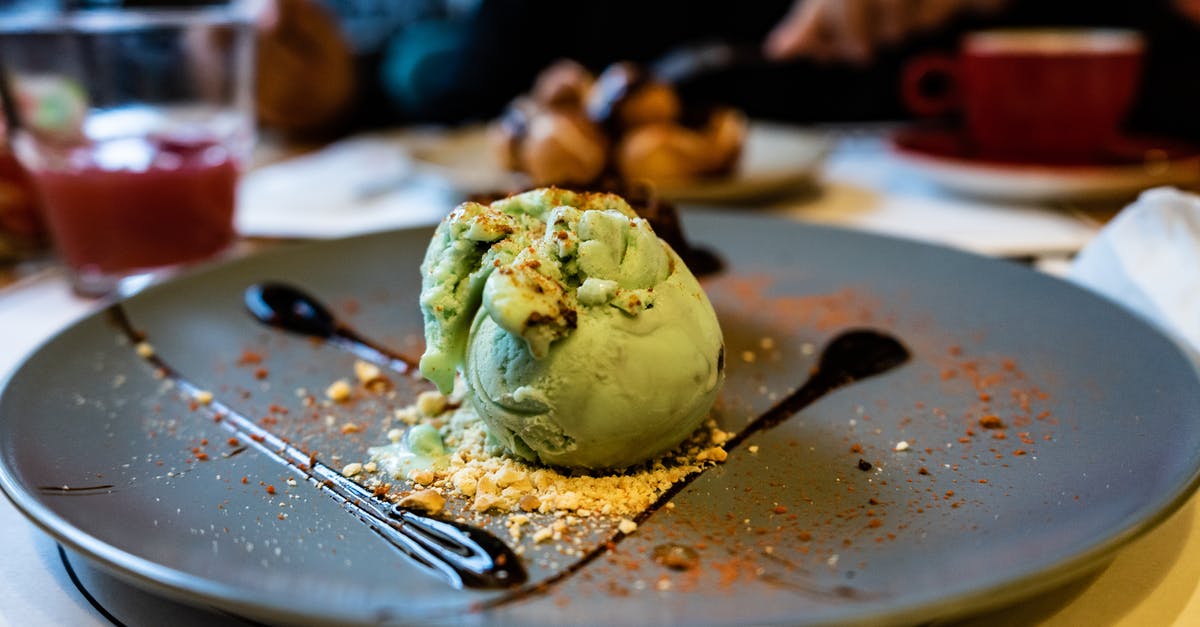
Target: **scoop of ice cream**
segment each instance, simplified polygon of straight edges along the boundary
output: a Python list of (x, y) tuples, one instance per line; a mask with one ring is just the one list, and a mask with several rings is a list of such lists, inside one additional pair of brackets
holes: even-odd
[(596, 469), (628, 467), (671, 449), (699, 427), (719, 390), (723, 374), (723, 341), (714, 311), (698, 282), (677, 255), (618, 197), (611, 194), (583, 194), (544, 188), (485, 205), (466, 203), (452, 212), (436, 231), (424, 261), (421, 305), (424, 313), (427, 347), (421, 361), (421, 371), (444, 391), (451, 389), (457, 368), (462, 369), (472, 403), (496, 439), (518, 457), (553, 465)]

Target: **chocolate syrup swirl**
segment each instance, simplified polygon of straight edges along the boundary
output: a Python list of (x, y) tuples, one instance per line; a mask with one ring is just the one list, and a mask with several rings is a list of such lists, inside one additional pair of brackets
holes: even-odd
[[(412, 560), (439, 575), (455, 588), (501, 589), (521, 585), (529, 578), (518, 556), (502, 541), (485, 530), (462, 523), (422, 515), (393, 505), (375, 497), (372, 492), (345, 477), (313, 456), (267, 430), (215, 398), (202, 408), (214, 420), (265, 455), (299, 472), (366, 524), (380, 537)], [(254, 292), (262, 297), (257, 302), (280, 306), (280, 326), (310, 335), (329, 329), (328, 338), (347, 337), (325, 308), (315, 301), (295, 297), (287, 290), (258, 289)], [(183, 394), (193, 398), (201, 390), (173, 369), (158, 354), (144, 358), (174, 382)], [(142, 335), (133, 329), (121, 305), (112, 305), (107, 312), (115, 325), (133, 342), (141, 341)], [(275, 318), (258, 316), (260, 320), (276, 325)]]
[[(882, 374), (907, 362), (912, 355), (899, 340), (882, 332), (868, 329), (856, 329), (842, 332), (827, 344), (820, 355), (816, 369), (804, 384), (750, 423), (723, 446), (730, 453), (753, 434), (773, 428), (824, 396), (844, 386), (874, 376)], [(496, 608), (543, 592), (552, 586), (570, 577), (609, 551), (627, 535), (618, 529), (609, 540), (596, 546), (573, 563), (549, 578), (523, 587), (495, 599), (477, 604), (473, 609), (479, 611)], [(652, 504), (632, 519), (639, 526), (703, 474), (706, 470), (698, 470), (677, 481)]]
[(296, 287), (280, 282), (266, 282), (250, 286), (244, 293), (244, 303), (252, 315), (263, 323), (295, 333), (323, 339), (365, 359), (403, 373), (407, 373), (416, 369), (418, 361), (372, 342), (361, 336), (349, 326), (337, 320), (327, 307), (318, 300)]
[[(899, 340), (883, 332), (870, 329), (852, 329), (841, 333), (829, 342), (821, 352), (817, 365), (805, 383), (746, 426), (723, 446), (728, 451), (732, 451), (754, 434), (771, 429), (826, 395), (842, 387), (886, 372), (907, 362), (912, 355)], [(279, 327), (321, 337), (336, 337), (334, 333), (324, 331), (338, 326), (325, 307), (296, 288), (274, 284), (262, 284), (250, 287), (246, 293), (247, 305), (260, 320)], [(476, 611), (491, 609), (541, 593), (556, 584), (570, 577), (607, 552), (627, 535), (616, 530), (609, 541), (596, 546), (573, 563), (546, 579), (520, 587), (505, 595), (475, 605), (472, 609)], [(704, 469), (685, 476), (675, 483), (650, 506), (632, 519), (640, 525), (704, 473)], [(263, 307), (256, 304), (268, 300), (278, 305), (287, 305), (299, 320), (297, 330), (279, 322), (278, 318), (258, 314)], [(354, 342), (385, 355), (388, 349), (376, 346), (365, 338), (354, 335)], [(306, 325), (319, 329), (320, 333), (305, 333)]]
[(820, 398), (841, 387), (888, 371), (908, 361), (911, 354), (897, 339), (877, 331), (866, 329), (845, 331), (833, 339), (822, 351), (816, 370), (804, 384), (745, 427), (725, 444), (726, 451), (731, 450), (756, 433), (773, 428)]

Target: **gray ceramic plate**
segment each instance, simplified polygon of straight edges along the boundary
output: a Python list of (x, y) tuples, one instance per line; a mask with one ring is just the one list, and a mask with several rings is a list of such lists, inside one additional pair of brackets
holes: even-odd
[[(1018, 266), (931, 246), (756, 217), (693, 213), (685, 220), (691, 236), (721, 254), (728, 270), (705, 281), (726, 331), (729, 379), (714, 414), (728, 431), (740, 428), (803, 381), (823, 343), (845, 327), (871, 326), (889, 331), (906, 342), (915, 357), (899, 369), (832, 393), (774, 430), (754, 436), (603, 556), (541, 593), (469, 614), (478, 603), (495, 603), (505, 593), (454, 590), (395, 552), (337, 503), (273, 459), (252, 449), (236, 455), (223, 425), (190, 406), (133, 349), (104, 313), (86, 319), (47, 343), (10, 378), (0, 399), (0, 486), (23, 512), (68, 548), (129, 582), (175, 598), (269, 622), (724, 623), (908, 623), (976, 611), (1038, 592), (1082, 573), (1166, 517), (1191, 494), (1200, 468), (1200, 398), (1196, 367), (1170, 340), (1101, 298)], [(420, 348), (416, 271), (429, 231), (402, 231), (278, 250), (150, 289), (121, 305), (131, 321), (184, 377), (335, 465), (361, 459), (365, 447), (385, 441), (386, 417), (420, 386), (401, 381), (395, 398), (368, 395), (345, 407), (307, 406), (302, 397), (350, 374), (354, 358), (334, 347), (263, 328), (243, 312), (242, 290), (256, 281), (279, 278), (305, 285), (363, 333), (407, 352)], [(571, 565), (577, 552), (609, 537), (613, 524), (592, 520), (570, 526), (562, 542), (524, 543), (529, 574), (539, 581)], [(667, 544), (695, 552), (695, 567), (672, 571), (653, 558)], [(491, 526), (505, 535), (501, 516)]]

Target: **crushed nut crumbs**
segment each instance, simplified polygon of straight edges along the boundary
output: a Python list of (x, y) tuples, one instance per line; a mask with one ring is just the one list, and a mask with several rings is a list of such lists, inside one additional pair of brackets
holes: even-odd
[(351, 388), (348, 382), (343, 379), (339, 379), (331, 384), (326, 390), (326, 395), (329, 400), (336, 402), (344, 402), (350, 399), (351, 395)]
[[(645, 464), (621, 472), (589, 473), (533, 465), (512, 457), (490, 454), (486, 448), (487, 432), (483, 423), (470, 405), (430, 391), (422, 395), (412, 407), (397, 410), (397, 415), (414, 416), (413, 424), (428, 424), (438, 429), (444, 441), (457, 444), (445, 459), (447, 463), (409, 471), (402, 477), (423, 488), (434, 489), (451, 498), (462, 499), (470, 510), (478, 512), (505, 512), (517, 517), (526, 513), (592, 515), (623, 517), (639, 513), (654, 503), (661, 494), (687, 475), (725, 460), (728, 453), (720, 446), (731, 437), (710, 421), (677, 449)], [(394, 448), (373, 448), (370, 462), (383, 469), (388, 466), (387, 457), (396, 453)], [(402, 430), (392, 428), (386, 436), (394, 443), (403, 440)], [(541, 529), (532, 536), (536, 543), (551, 538)]]

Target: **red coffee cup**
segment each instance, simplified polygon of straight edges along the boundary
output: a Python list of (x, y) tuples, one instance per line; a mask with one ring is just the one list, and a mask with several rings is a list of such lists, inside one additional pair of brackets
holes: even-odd
[[(908, 107), (919, 116), (937, 116), (957, 111), (963, 115), (966, 133), (981, 157), (1046, 162), (1088, 162), (1102, 157), (1117, 137), (1138, 90), (1144, 46), (1143, 37), (1135, 31), (1116, 29), (1016, 29), (980, 31), (966, 35), (956, 56), (934, 54), (917, 57), (906, 66), (902, 78), (902, 95)], [(947, 88), (931, 92), (932, 84), (941, 83)]]

